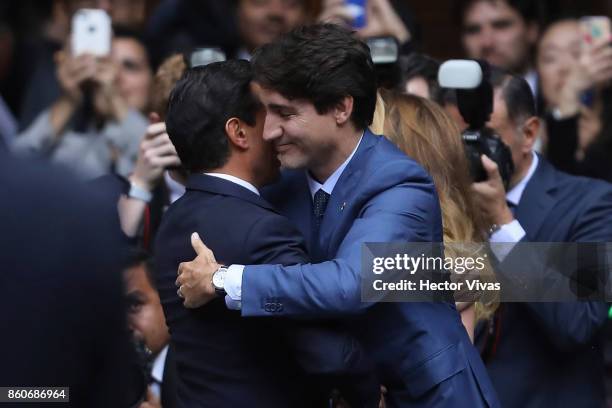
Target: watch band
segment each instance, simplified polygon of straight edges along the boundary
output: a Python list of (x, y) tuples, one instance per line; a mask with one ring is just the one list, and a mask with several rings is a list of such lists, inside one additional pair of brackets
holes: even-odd
[[(225, 280), (225, 276), (227, 273), (228, 268), (224, 266), (221, 266), (213, 273), (212, 278), (212, 284), (215, 290), (216, 294), (220, 297), (225, 297), (227, 293), (226, 292), (224, 285)], [(217, 275), (218, 274), (223, 274), (223, 280), (221, 281), (221, 285), (219, 285), (215, 284), (215, 275)]]
[(146, 203), (150, 203), (153, 197), (152, 193), (141, 187), (131, 182), (130, 187), (128, 194), (128, 197), (143, 201)]

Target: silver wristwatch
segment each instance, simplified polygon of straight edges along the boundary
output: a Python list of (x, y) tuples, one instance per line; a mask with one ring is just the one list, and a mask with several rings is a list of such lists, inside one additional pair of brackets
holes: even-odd
[(224, 283), (225, 285), (225, 278), (228, 270), (226, 266), (221, 266), (212, 274), (212, 284), (218, 296), (225, 297), (226, 293)]

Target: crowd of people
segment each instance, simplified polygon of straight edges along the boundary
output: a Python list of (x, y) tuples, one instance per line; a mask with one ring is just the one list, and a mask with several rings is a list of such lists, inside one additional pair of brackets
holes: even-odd
[[(463, 100), (466, 92), (442, 86), (438, 77), (442, 61), (421, 52), (421, 27), (406, 0), (368, 0), (362, 10), (342, 0), (238, 0), (218, 3), (177, 0), (145, 1), (55, 0), (38, 4), (39, 28), (34, 36), (23, 36), (0, 16), (0, 56), (0, 93), (0, 223), (8, 233), (0, 239), (1, 295), (4, 360), (0, 370), (0, 386), (21, 388), (67, 386), (72, 406), (127, 407), (612, 407), (612, 271), (607, 243), (612, 241), (612, 39), (609, 20), (602, 36), (586, 33), (584, 17), (590, 10), (551, 16), (537, 0), (456, 0), (449, 8), (461, 30), (462, 49), (456, 57), (479, 60), (482, 94), (491, 98), (475, 108), (486, 120), (486, 129), (508, 154), (510, 175), (493, 155), (468, 156), (464, 132), (477, 130)], [(478, 281), (501, 283), (501, 292), (454, 293), (454, 298), (426, 302), (365, 301), (362, 290), (368, 243), (443, 243), (450, 258), (479, 256), (486, 260)], [(113, 23), (108, 55), (73, 53), (71, 18), (82, 9), (104, 9)], [(580, 261), (554, 270), (558, 258), (542, 263), (523, 248), (560, 243), (566, 252), (578, 251)], [(575, 299), (512, 298), (506, 294), (551, 292), (570, 281)], [(380, 62), (368, 44), (383, 37), (393, 57)]]

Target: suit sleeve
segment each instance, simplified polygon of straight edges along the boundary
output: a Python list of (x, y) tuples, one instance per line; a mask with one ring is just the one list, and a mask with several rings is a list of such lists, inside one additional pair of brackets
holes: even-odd
[[(318, 376), (320, 384), (325, 388), (327, 384), (333, 384), (341, 389), (345, 397), (353, 403), (351, 406), (375, 406), (379, 399), (379, 383), (374, 373), (374, 366), (368, 358), (359, 342), (352, 336), (332, 322), (328, 324), (306, 321), (287, 322), (285, 336), (300, 367), (307, 373)], [(308, 257), (306, 253), (302, 236), (282, 216), (262, 218), (253, 226), (244, 244), (253, 243), (249, 251), (259, 261), (273, 264), (290, 265), (308, 262)], [(272, 271), (260, 271), (264, 273), (275, 273)]]
[[(247, 266), (244, 271), (242, 286), (242, 316), (270, 316), (272, 312), (277, 315), (323, 317), (359, 314), (374, 303), (361, 303), (361, 257), (362, 244), (369, 242), (428, 242), (441, 240), (441, 217), (434, 186), (424, 172), (417, 165), (402, 166), (402, 163), (390, 162), (365, 182), (379, 190), (370, 195), (371, 199), (362, 206), (360, 213), (341, 243), (334, 260), (317, 264), (303, 264), (291, 266), (269, 265)], [(281, 305), (269, 312), (261, 306), (272, 298)], [(400, 181), (393, 184), (393, 178)]]

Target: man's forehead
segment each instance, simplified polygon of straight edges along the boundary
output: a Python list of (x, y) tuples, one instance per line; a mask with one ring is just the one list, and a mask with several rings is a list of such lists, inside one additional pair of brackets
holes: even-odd
[(513, 9), (505, 0), (476, 0), (471, 3), (470, 6), (466, 9), (464, 18), (466, 23), (481, 23), (493, 20), (517, 17), (521, 17), (517, 10)]
[(277, 91), (263, 86), (255, 81), (251, 83), (251, 88), (255, 94), (260, 100), (263, 103), (268, 106), (270, 105), (287, 106), (294, 106), (300, 103), (296, 100), (287, 98)]
[(508, 115), (508, 111), (506, 103), (503, 92), (502, 88), (494, 88), (494, 98), (493, 102), (495, 106), (491, 115), (490, 122), (491, 126), (496, 127), (505, 124), (509, 120)]

